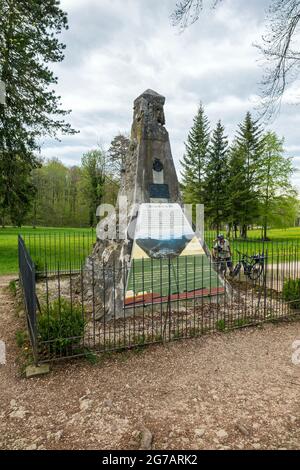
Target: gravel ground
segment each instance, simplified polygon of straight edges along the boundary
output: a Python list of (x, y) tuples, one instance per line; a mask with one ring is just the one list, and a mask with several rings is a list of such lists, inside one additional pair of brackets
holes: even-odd
[(0, 449), (135, 449), (140, 447), (141, 433), (145, 427), (153, 434), (153, 449), (300, 449), (300, 366), (293, 365), (291, 358), (293, 341), (300, 338), (300, 323), (269, 324), (262, 328), (251, 328), (148, 348), (139, 353), (133, 351), (106, 357), (93, 365), (84, 360), (55, 364), (48, 375), (39, 378), (25, 379), (21, 377), (18, 359), (20, 353), (15, 340), (15, 331), (24, 328), (24, 319), (16, 317), (13, 301), (5, 290), (9, 277), (1, 277), (0, 282), (0, 339), (5, 341), (7, 346), (7, 365), (0, 365)]

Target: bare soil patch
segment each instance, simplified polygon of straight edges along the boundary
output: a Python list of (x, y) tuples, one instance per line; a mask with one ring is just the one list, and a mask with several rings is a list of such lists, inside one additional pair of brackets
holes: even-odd
[(0, 278), (0, 339), (7, 343), (7, 365), (0, 365), (0, 449), (135, 449), (140, 447), (140, 434), (145, 426), (153, 435), (153, 449), (300, 449), (300, 366), (293, 365), (291, 358), (293, 341), (300, 338), (300, 322), (269, 324), (263, 327), (238, 330), (160, 346), (149, 347), (138, 353), (133, 351), (102, 358), (97, 364), (93, 365), (83, 360), (55, 364), (49, 375), (28, 380), (22, 377), (17, 359), (20, 353), (15, 340), (16, 330), (25, 328), (25, 320), (16, 316), (13, 300), (5, 289), (10, 277)]

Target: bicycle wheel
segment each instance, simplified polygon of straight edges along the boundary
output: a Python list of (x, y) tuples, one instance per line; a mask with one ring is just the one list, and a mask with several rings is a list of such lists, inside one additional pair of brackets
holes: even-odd
[(249, 274), (249, 278), (252, 280), (257, 280), (261, 275), (263, 271), (263, 265), (259, 263), (256, 263), (252, 268), (250, 273)]
[(232, 275), (233, 277), (238, 275), (241, 269), (241, 263), (238, 263), (235, 267), (233, 271), (232, 270)]

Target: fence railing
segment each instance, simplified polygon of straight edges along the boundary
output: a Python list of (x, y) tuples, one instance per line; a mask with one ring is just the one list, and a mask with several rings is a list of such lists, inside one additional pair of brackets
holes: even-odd
[(23, 293), (24, 303), (29, 334), (35, 360), (37, 361), (37, 314), (36, 279), (35, 266), (27, 250), (24, 242), (20, 234), (18, 237), (18, 249), (19, 271), (19, 275), (20, 285)]
[(50, 270), (46, 261), (42, 270), (35, 274), (34, 263), (34, 253), (31, 248), (32, 261), (23, 240), (19, 237), (20, 276), (29, 322), (30, 333), (38, 363), (69, 357), (83, 356), (89, 351), (101, 352), (118, 350), (150, 344), (200, 336), (206, 333), (219, 332), (297, 315), (300, 307), (300, 276), (299, 243), (280, 244), (260, 242), (244, 244), (243, 253), (249, 256), (243, 258), (234, 245), (233, 250), (233, 273), (227, 268), (227, 263), (206, 255), (186, 256), (163, 259), (144, 258), (132, 260), (130, 264), (113, 262), (108, 265), (95, 258), (88, 258), (85, 262), (76, 264), (73, 255), (68, 258), (64, 249), (63, 254), (69, 263), (56, 252), (56, 266), (51, 259)]
[(30, 255), (35, 262), (37, 272), (43, 272), (47, 264), (48, 273), (56, 271), (59, 263), (61, 271), (69, 271), (71, 265), (73, 271), (79, 271), (82, 264), (91, 251), (92, 247), (96, 240), (96, 235), (95, 230), (91, 229), (92, 230), (68, 232), (52, 232), (36, 234), (24, 234), (23, 238)]

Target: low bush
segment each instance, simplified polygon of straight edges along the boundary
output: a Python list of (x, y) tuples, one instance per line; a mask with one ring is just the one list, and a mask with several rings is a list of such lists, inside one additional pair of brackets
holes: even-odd
[(217, 321), (216, 324), (216, 330), (219, 331), (224, 331), (226, 327), (225, 322), (225, 320), (223, 319), (221, 319)]
[(20, 348), (22, 348), (28, 340), (28, 335), (26, 331), (21, 330), (17, 330), (15, 335), (17, 346)]
[(80, 305), (72, 303), (64, 298), (60, 298), (52, 302), (50, 305), (42, 307), (41, 312), (38, 317), (38, 333), (41, 342), (48, 342), (48, 347), (53, 354), (60, 355), (68, 355), (68, 351), (74, 350), (74, 347), (78, 347), (83, 337), (86, 323), (84, 318), (84, 314)]
[(291, 307), (296, 309), (300, 309), (300, 280), (299, 278), (297, 279), (289, 279), (284, 282), (283, 289), (282, 294), (283, 292), (283, 299), (288, 302), (289, 302)]
[(36, 259), (34, 263), (35, 267), (35, 272), (36, 280), (37, 280), (41, 277), (45, 270), (45, 266), (44, 262), (40, 259)]
[(13, 296), (16, 296), (17, 292), (17, 288), (16, 281), (12, 280), (14, 281), (10, 281), (9, 286), (9, 290)]

